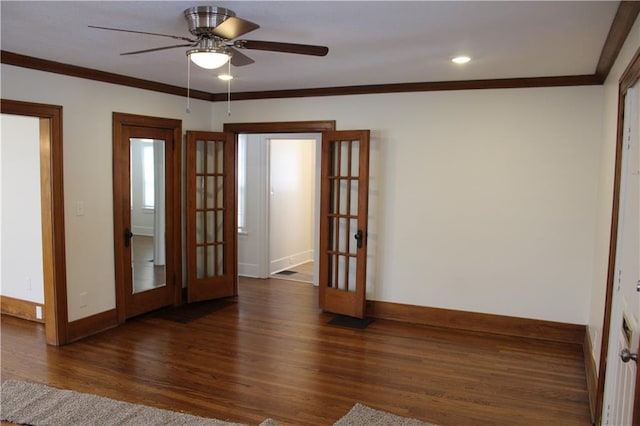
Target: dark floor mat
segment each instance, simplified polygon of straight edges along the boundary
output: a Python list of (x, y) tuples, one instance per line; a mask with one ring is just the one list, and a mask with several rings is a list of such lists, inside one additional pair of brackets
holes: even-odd
[(275, 275), (292, 275), (297, 273), (296, 271), (286, 270), (276, 273)]
[(158, 311), (152, 314), (154, 317), (179, 323), (186, 324), (210, 314), (233, 305), (237, 304), (235, 299), (222, 299), (218, 300), (214, 300), (192, 303), (179, 306), (173, 307)]
[(332, 325), (344, 327), (358, 329), (363, 329), (367, 327), (374, 320), (370, 318), (361, 319), (342, 315), (338, 315), (328, 322), (329, 325)]

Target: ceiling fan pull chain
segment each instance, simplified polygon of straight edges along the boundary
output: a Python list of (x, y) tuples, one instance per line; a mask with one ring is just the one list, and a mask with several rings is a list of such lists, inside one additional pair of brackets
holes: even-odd
[(190, 75), (191, 67), (189, 58), (187, 55), (187, 69), (188, 67), (187, 74), (187, 102), (186, 113), (190, 113), (191, 112), (190, 107)]
[[(227, 99), (228, 107), (227, 112), (228, 116), (231, 116), (230, 96), (230, 89), (231, 79), (230, 77), (227, 81), (227, 86), (228, 84), (227, 91)], [(228, 76), (231, 77), (231, 62), (229, 59), (228, 64)]]

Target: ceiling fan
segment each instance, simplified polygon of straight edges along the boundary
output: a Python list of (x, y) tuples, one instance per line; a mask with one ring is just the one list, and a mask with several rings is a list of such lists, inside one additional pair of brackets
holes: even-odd
[(90, 28), (166, 37), (187, 42), (182, 44), (160, 47), (123, 53), (120, 55), (131, 55), (151, 52), (182, 47), (192, 47), (185, 53), (196, 65), (208, 69), (216, 69), (229, 61), (233, 66), (242, 66), (254, 63), (254, 60), (240, 52), (236, 49), (258, 50), (318, 56), (325, 56), (328, 52), (328, 48), (324, 46), (252, 40), (233, 40), (258, 28), (258, 24), (236, 17), (233, 11), (225, 8), (212, 6), (196, 6), (183, 11), (193, 38), (149, 32), (89, 25)]

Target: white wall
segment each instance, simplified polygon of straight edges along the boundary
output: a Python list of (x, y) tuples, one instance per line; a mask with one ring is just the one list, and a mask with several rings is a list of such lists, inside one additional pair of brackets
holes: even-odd
[(272, 274), (312, 260), (314, 256), (314, 210), (315, 176), (315, 140), (279, 139), (269, 139), (270, 150), (269, 173), (270, 178), (269, 199), (269, 233), (270, 273)]
[(0, 204), (2, 212), (0, 218), (0, 295), (43, 304), (44, 299), (41, 216), (39, 118), (5, 114), (1, 114), (0, 161)]
[[(233, 102), (230, 119), (223, 103), (192, 102), (192, 114), (186, 115), (184, 98), (2, 65), (2, 98), (64, 105), (64, 163), (68, 292), (70, 321), (115, 308), (113, 241), (111, 149), (111, 111), (184, 119), (183, 129), (220, 130), (223, 122), (283, 121), (336, 119), (339, 129), (372, 129), (368, 295), (369, 299), (584, 324), (588, 322), (594, 271), (596, 210), (602, 115), (602, 87), (543, 88), (390, 94)], [(80, 200), (85, 202), (85, 216), (75, 217), (73, 205)], [(79, 292), (88, 292), (88, 308), (79, 309)]]
[[(2, 75), (1, 86), (2, 98), (51, 104), (63, 106), (63, 112), (65, 224), (69, 321), (72, 321), (115, 308), (115, 284), (113, 230), (112, 150), (112, 112), (119, 112), (178, 119), (182, 120), (183, 130), (211, 130), (212, 108), (209, 102), (191, 100), (191, 114), (185, 114), (186, 98), (48, 73), (2, 64), (0, 70)], [(75, 205), (78, 200), (84, 202), (85, 215), (75, 216)], [(87, 293), (87, 308), (80, 308), (80, 292)]]
[[(596, 235), (594, 274), (591, 291), (592, 295), (588, 325), (589, 333), (593, 347), (593, 356), (595, 360), (599, 360), (603, 326), (609, 247), (615, 165), (616, 136), (617, 130), (619, 79), (636, 52), (640, 47), (640, 20), (637, 19), (604, 85), (604, 107), (602, 139), (601, 148), (599, 154), (599, 170)], [(597, 361), (595, 366), (599, 368)]]
[(372, 129), (368, 299), (574, 323), (587, 324), (592, 280), (602, 111), (602, 87), (580, 87), (411, 93), (233, 102), (231, 119), (223, 116), (226, 105), (214, 104), (219, 129), (223, 122), (286, 121), (336, 119), (338, 129)]

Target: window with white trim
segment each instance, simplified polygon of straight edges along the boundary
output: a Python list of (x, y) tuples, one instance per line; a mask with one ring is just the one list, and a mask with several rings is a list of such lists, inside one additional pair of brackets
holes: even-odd
[(155, 200), (154, 177), (154, 142), (143, 142), (142, 147), (143, 183), (143, 208), (151, 210), (155, 209)]

